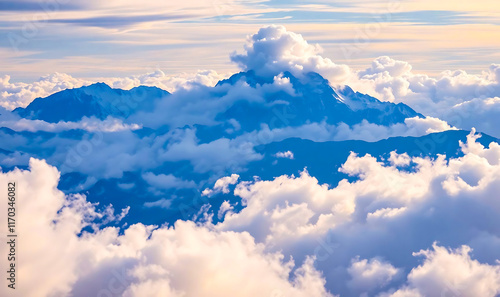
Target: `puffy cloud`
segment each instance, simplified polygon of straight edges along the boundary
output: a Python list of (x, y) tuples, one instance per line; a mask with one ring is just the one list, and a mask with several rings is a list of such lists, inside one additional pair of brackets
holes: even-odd
[(376, 75), (382, 73), (386, 73), (391, 76), (402, 76), (409, 73), (412, 69), (412, 67), (409, 63), (402, 61), (398, 61), (385, 56), (382, 57), (380, 57), (373, 61), (371, 67), (363, 71), (361, 71), (357, 74), (361, 77), (368, 77), (372, 75)]
[(337, 129), (337, 132), (334, 138), (336, 140), (348, 140), (353, 139), (369, 141), (376, 141), (392, 137), (403, 136), (413, 136), (417, 137), (433, 133), (451, 130), (456, 130), (456, 128), (450, 126), (446, 122), (436, 118), (428, 117), (424, 118), (414, 117), (414, 118), (406, 118), (404, 124), (394, 124), (389, 126), (377, 125), (363, 121), (362, 123), (354, 125), (350, 127), (345, 124), (340, 124)]
[(337, 65), (327, 58), (324, 58), (319, 54), (323, 51), (319, 45), (311, 45), (299, 34), (293, 32), (287, 31), (285, 27), (272, 25), (273, 26), (263, 27), (257, 33), (248, 38), (248, 43), (245, 47), (245, 54), (239, 54), (235, 53), (231, 55), (231, 60), (239, 65), (244, 70), (255, 70), (257, 74), (267, 76), (272, 75), (276, 75), (284, 71), (289, 71), (296, 75), (313, 71), (323, 74), (326, 77), (333, 83), (339, 83), (346, 79), (350, 72), (349, 66), (343, 65)]
[(10, 82), (10, 76), (6, 75), (0, 79), (0, 106), (7, 109), (11, 110), (18, 107), (26, 107), (33, 99), (40, 97), (45, 97), (49, 95), (66, 89), (79, 87), (90, 84), (87, 81), (74, 78), (67, 74), (55, 73), (55, 74), (44, 76), (31, 84)]
[[(329, 190), (327, 185), (319, 185), (317, 180), (305, 171), (298, 177), (281, 176), (272, 181), (244, 182), (238, 184), (234, 192), (238, 196), (242, 198), (243, 209), (238, 213), (230, 213), (225, 215), (224, 222), (217, 226), (223, 230), (245, 230), (249, 232), (258, 240), (273, 245), (285, 246), (289, 242), (308, 234), (324, 232), (341, 222), (354, 211), (355, 204), (347, 198), (336, 194), (335, 191)], [(311, 222), (312, 218), (316, 218), (316, 223)]]
[(98, 80), (106, 83), (113, 88), (128, 89), (144, 85), (145, 86), (154, 86), (172, 93), (180, 89), (188, 89), (198, 85), (207, 86), (213, 86), (222, 79), (226, 78), (226, 75), (220, 74), (213, 70), (201, 70), (195, 73), (181, 73), (174, 75), (167, 75), (161, 70), (158, 69), (152, 72), (144, 74), (120, 78), (102, 78)]
[[(16, 206), (23, 210), (17, 213), (16, 231), (23, 239), (17, 243), (17, 279), (30, 283), (29, 287), (18, 283), (15, 292), (3, 285), (0, 289), (1, 295), (24, 296), (90, 296), (214, 296), (313, 296), (324, 297), (331, 296), (325, 289), (322, 274), (313, 267), (313, 259), (309, 258), (299, 266), (279, 253), (269, 253), (247, 233), (223, 232), (216, 231), (207, 226), (197, 225), (193, 222), (178, 221), (175, 226), (158, 228), (139, 224), (128, 227), (121, 234), (116, 227), (108, 227), (92, 233), (84, 232), (83, 228), (103, 215), (81, 195), (67, 196), (57, 189), (59, 174), (56, 169), (39, 160), (31, 159), (29, 171), (16, 170), (0, 174), (0, 189), (7, 194), (7, 183), (15, 180), (17, 189)], [(6, 204), (1, 207), (1, 218), (6, 221)], [(0, 248), (2, 254), (8, 254), (8, 246), (4, 243)], [(2, 267), (7, 267), (7, 257), (1, 257)], [(4, 229), (2, 237), (6, 236)]]
[[(30, 171), (15, 170), (7, 173), (0, 173), (1, 190), (7, 192), (8, 182), (15, 182), (16, 192), (16, 200), (15, 205), (18, 210), (16, 214), (16, 233), (23, 239), (18, 241), (16, 252), (17, 280), (22, 279), (30, 283), (30, 286), (23, 286), (18, 283), (15, 291), (4, 286), (0, 289), (1, 295), (16, 294), (13, 296), (48, 296), (52, 294), (67, 294), (70, 289), (70, 284), (76, 280), (77, 270), (87, 271), (88, 266), (76, 267), (80, 264), (75, 260), (79, 257), (92, 256), (87, 263), (91, 266), (92, 260), (100, 256), (98, 251), (93, 255), (86, 255), (87, 250), (93, 243), (79, 238), (77, 234), (99, 216), (92, 205), (85, 201), (85, 197), (78, 195), (66, 197), (56, 188), (59, 177), (58, 171), (54, 168), (49, 166), (43, 161), (32, 159), (30, 163)], [(6, 215), (7, 211), (6, 206), (1, 206), (3, 220), (7, 221)], [(8, 254), (7, 245), (1, 245), (0, 250), (4, 255)], [(2, 267), (8, 267), (6, 256), (2, 261)], [(6, 231), (2, 231), (2, 237), (6, 238)], [(40, 275), (40, 271), (46, 272)]]
[(500, 134), (498, 127), (500, 127), (500, 117), (498, 116), (500, 113), (500, 99), (497, 94), (500, 94), (500, 92), (495, 94), (496, 97), (490, 98), (477, 98), (461, 103), (456, 104), (439, 116), (445, 119), (464, 129), (468, 129), (469, 130), (475, 127), (482, 132), (498, 137)]
[[(473, 75), (461, 70), (453, 71), (448, 70), (443, 72), (438, 76), (434, 78), (426, 75), (412, 73), (412, 67), (407, 62), (395, 60), (385, 56), (375, 59), (370, 68), (356, 72), (356, 78), (351, 82), (360, 91), (375, 95), (376, 97), (386, 101), (405, 102), (418, 107), (423, 107), (427, 104), (434, 102), (438, 106), (453, 105), (476, 98), (487, 98), (500, 91), (497, 73), (500, 65), (493, 64), (485, 71), (480, 75)], [(430, 112), (432, 107), (428, 106)]]
[(389, 263), (380, 260), (375, 258), (369, 260), (356, 258), (352, 260), (351, 265), (347, 270), (351, 278), (348, 284), (354, 291), (365, 293), (375, 288), (381, 288), (387, 285), (397, 276), (400, 271)]
[(230, 202), (226, 200), (226, 201), (223, 202), (220, 207), (217, 215), (218, 219), (222, 219), (225, 215), (225, 214), (234, 210), (234, 208), (230, 203)]
[(407, 62), (399, 61), (384, 56), (375, 59), (370, 68), (358, 72), (349, 80), (348, 85), (361, 92), (367, 93), (379, 99), (386, 101), (406, 103), (423, 114), (439, 118), (461, 129), (469, 129), (475, 127), (482, 131), (496, 136), (500, 135), (496, 126), (499, 102), (497, 98), (500, 94), (500, 65), (493, 64), (480, 75), (470, 74), (462, 70), (452, 71), (444, 71), (436, 77), (431, 77), (427, 75), (414, 73), (411, 66)]
[(411, 162), (411, 158), (406, 153), (402, 154), (398, 154), (395, 152), (391, 152), (390, 155), (389, 160), (392, 166), (409, 166)]
[(39, 128), (62, 129), (79, 128), (73, 131), (68, 138), (68, 134), (51, 133), (37, 138), (35, 133), (11, 133), (6, 130), (0, 130), (0, 136), (3, 140), (2, 149), (15, 152), (0, 161), (1, 165), (26, 165), (30, 155), (46, 159), (49, 163), (57, 166), (63, 173), (78, 172), (97, 179), (106, 178), (121, 178), (124, 171), (137, 172), (147, 172), (158, 168), (159, 164), (166, 162), (188, 161), (197, 173), (213, 172), (220, 175), (227, 170), (239, 171), (250, 161), (262, 159), (262, 155), (256, 153), (252, 144), (244, 141), (236, 141), (226, 138), (222, 138), (209, 142), (202, 142), (196, 136), (196, 130), (188, 128), (172, 130), (160, 135), (152, 134), (142, 134), (138, 131), (134, 131), (136, 126), (132, 124), (121, 124), (111, 120), (86, 122), (85, 118), (82, 122), (62, 124), (50, 124), (39, 121), (33, 121)]
[(222, 177), (216, 181), (214, 186), (213, 189), (205, 189), (202, 194), (207, 196), (211, 196), (218, 193), (225, 193), (225, 194), (229, 193), (229, 185), (233, 185), (237, 183), (237, 182), (240, 177), (238, 174), (233, 174), (230, 176)]
[(418, 256), (423, 256), (425, 259), (423, 264), (413, 269), (408, 276), (408, 283), (405, 287), (390, 295), (391, 297), (402, 296), (462, 296), (466, 297), (481, 296), (487, 296), (492, 297), (500, 295), (500, 261), (495, 265), (484, 264), (472, 259), (470, 255), (471, 249), (467, 246), (463, 246), (455, 250), (449, 250), (434, 243), (433, 250), (423, 250), (413, 255)]
[(288, 151), (284, 152), (279, 152), (274, 155), (278, 158), (281, 158), (294, 159), (294, 156), (292, 152), (291, 151)]

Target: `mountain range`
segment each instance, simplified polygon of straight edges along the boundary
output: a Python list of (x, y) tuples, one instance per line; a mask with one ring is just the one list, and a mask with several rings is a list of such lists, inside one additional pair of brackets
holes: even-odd
[[(131, 207), (125, 221), (129, 223), (140, 222), (152, 224), (172, 223), (181, 218), (191, 218), (205, 204), (209, 204), (215, 212), (221, 207), (222, 199), (209, 199), (201, 194), (204, 189), (212, 186), (214, 181), (223, 176), (239, 173), (241, 180), (252, 180), (255, 175), (267, 180), (284, 174), (293, 175), (307, 169), (321, 182), (334, 186), (342, 179), (350, 178), (338, 170), (351, 152), (374, 155), (382, 162), (387, 159), (388, 152), (395, 151), (413, 156), (434, 156), (441, 153), (449, 157), (460, 155), (459, 141), (465, 142), (468, 131), (448, 131), (416, 137), (395, 137), (375, 142), (357, 140), (341, 141), (312, 141), (292, 133), (287, 137), (257, 143), (245, 149), (251, 157), (235, 166), (224, 164), (200, 171), (197, 163), (208, 160), (189, 159), (190, 150), (199, 149), (190, 154), (209, 159), (211, 155), (204, 155), (202, 148), (219, 145), (235, 142), (262, 129), (262, 124), (280, 129), (301, 127), (315, 123), (356, 125), (365, 122), (386, 127), (404, 123), (408, 118), (425, 118), (407, 105), (380, 101), (368, 95), (356, 92), (349, 87), (335, 88), (319, 74), (312, 72), (296, 76), (287, 71), (278, 77), (259, 77), (253, 70), (236, 74), (212, 87), (207, 87), (204, 94), (211, 94), (210, 100), (221, 100), (231, 92), (240, 90), (241, 86), (253, 89), (273, 86), (277, 80), (291, 88), (278, 88), (267, 91), (255, 100), (233, 100), (230, 105), (216, 115), (212, 124), (196, 124), (184, 127), (172, 127), (168, 125), (153, 128), (145, 125), (134, 131), (104, 133), (104, 145), (92, 147), (94, 137), (86, 131), (76, 129), (60, 132), (39, 132), (17, 131), (5, 128), (0, 129), (0, 138), (6, 143), (12, 139), (24, 139), (12, 147), (0, 147), (0, 154), (14, 161), (2, 167), (26, 166), (27, 157), (43, 158), (63, 171), (59, 188), (68, 193), (85, 193), (90, 201), (104, 205), (112, 204), (117, 208)], [(161, 101), (176, 100), (175, 95), (155, 87), (140, 86), (129, 90), (113, 89), (101, 82), (89, 86), (61, 91), (45, 98), (37, 98), (25, 108), (18, 108), (11, 112), (28, 120), (39, 120), (51, 123), (80, 121), (85, 117), (103, 120), (111, 117), (126, 122), (151, 113), (162, 113)], [(139, 166), (123, 165), (123, 173), (106, 177), (94, 175), (92, 170), (107, 162), (136, 164), (135, 157), (148, 165)], [(123, 147), (123, 152), (96, 158), (107, 146)], [(194, 147), (181, 148), (175, 157), (169, 157), (177, 144), (192, 141)], [(65, 166), (73, 150), (82, 161), (73, 167)], [(498, 139), (485, 135), (480, 140), (485, 146)], [(180, 188), (162, 185), (162, 179), (184, 185)], [(77, 152), (83, 143), (96, 151), (88, 153)], [(183, 138), (192, 129), (196, 134), (196, 141)], [(249, 144), (243, 142), (237, 146), (229, 146), (228, 153)], [(279, 152), (291, 152), (289, 158), (278, 158)], [(160, 182), (153, 182), (144, 176), (152, 176)], [(152, 154), (164, 156), (152, 158)], [(162, 138), (169, 139), (157, 144)], [(234, 129), (228, 130), (231, 122)], [(227, 197), (231, 202), (236, 197)], [(150, 157), (153, 161), (145, 162)]]

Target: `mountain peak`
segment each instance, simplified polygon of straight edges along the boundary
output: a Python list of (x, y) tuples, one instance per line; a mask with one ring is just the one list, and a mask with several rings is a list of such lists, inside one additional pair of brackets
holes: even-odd
[(240, 123), (243, 131), (258, 130), (261, 124), (275, 123), (276, 113), (284, 113), (289, 117), (284, 124), (288, 126), (299, 126), (309, 123), (319, 123), (324, 121), (333, 125), (343, 122), (349, 125), (360, 123), (364, 120), (374, 124), (387, 125), (404, 122), (406, 118), (420, 116), (414, 110), (404, 104), (400, 106), (389, 102), (382, 102), (373, 97), (356, 92), (347, 86), (338, 90), (330, 85), (329, 81), (318, 73), (312, 71), (295, 75), (288, 71), (273, 76), (261, 74), (251, 70), (235, 74), (229, 78), (218, 82), (216, 88), (227, 84), (236, 88), (238, 83), (243, 82), (256, 89), (257, 85), (274, 84), (277, 76), (288, 79), (293, 89), (293, 93), (283, 91), (280, 87), (267, 88), (267, 92), (260, 95), (267, 104), (266, 106), (251, 103), (244, 100), (236, 102), (217, 118), (217, 120), (225, 120), (234, 119)]
[(112, 88), (110, 87), (109, 86), (109, 85), (103, 82), (96, 82), (92, 84), (85, 87), (97, 87)]
[(247, 71), (241, 72), (234, 74), (227, 79), (224, 79), (220, 81), (216, 84), (216, 87), (219, 86), (226, 84), (234, 85), (238, 82), (240, 81), (244, 81), (252, 87), (256, 87), (256, 85), (260, 85), (272, 83), (274, 79), (274, 76), (263, 76), (257, 75), (257, 73), (253, 70), (249, 70)]

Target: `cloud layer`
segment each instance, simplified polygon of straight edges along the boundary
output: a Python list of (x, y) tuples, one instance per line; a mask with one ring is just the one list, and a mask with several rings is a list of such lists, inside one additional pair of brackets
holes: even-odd
[[(494, 194), (498, 192), (500, 165), (500, 145), (493, 143), (486, 149), (476, 142), (478, 136), (472, 133), (462, 148), (466, 156), (446, 161), (443, 157), (425, 159), (393, 154), (389, 163), (381, 163), (369, 155), (362, 157), (352, 154), (340, 170), (357, 178), (352, 181), (343, 180), (336, 186), (318, 184), (315, 178), (304, 172), (298, 177), (283, 176), (267, 181), (237, 182), (238, 176), (234, 175), (215, 183), (219, 193), (209, 199), (222, 199), (233, 192), (245, 207), (240, 212), (230, 208), (234, 202), (226, 201), (221, 216), (224, 220), (217, 224), (178, 221), (175, 225), (158, 227), (139, 224), (123, 227), (123, 233), (116, 227), (99, 228), (101, 222), (122, 219), (109, 207), (104, 208), (88, 203), (83, 195), (66, 196), (57, 189), (59, 172), (42, 161), (31, 159), (29, 171), (16, 170), (0, 174), (0, 185), (5, 193), (7, 181), (15, 181), (22, 192), (17, 203), (23, 206), (18, 215), (18, 234), (28, 234), (19, 245), (19, 273), (30, 286), (18, 285), (17, 296), (109, 296), (245, 296), (371, 296), (440, 296), (444, 294), (493, 297), (500, 293), (500, 265), (497, 261), (500, 242), (498, 215), (500, 206)], [(97, 228), (95, 232), (81, 231), (86, 226)], [(5, 245), (1, 245), (0, 252), (7, 253)], [(2, 216), (6, 213), (3, 205)]]
[[(269, 253), (247, 233), (221, 232), (191, 222), (179, 221), (173, 226), (156, 227), (139, 224), (127, 227), (121, 236), (117, 228), (108, 227), (95, 233), (82, 232), (82, 228), (101, 218), (102, 214), (81, 195), (66, 196), (56, 188), (59, 176), (56, 169), (39, 160), (31, 159), (29, 172), (17, 170), (0, 174), (1, 186), (4, 191), (8, 181), (15, 181), (22, 194), (18, 196), (18, 205), (24, 205), (17, 218), (20, 223), (16, 232), (25, 238), (18, 245), (19, 263), (18, 274), (23, 280), (12, 293), (6, 286), (2, 286), (0, 292), (14, 296), (82, 296), (236, 296), (331, 296), (325, 291), (322, 276), (313, 266), (313, 258), (295, 266), (294, 261), (278, 253)], [(1, 253), (7, 254), (7, 244), (0, 248)], [(2, 206), (2, 216), (5, 220), (6, 209)], [(6, 258), (2, 258), (2, 266), (6, 267)]]
[[(325, 275), (329, 289), (344, 296), (367, 293), (371, 296), (381, 293), (397, 296), (439, 296), (444, 291), (460, 292), (459, 296), (496, 296), (500, 291), (498, 284), (500, 236), (497, 219), (500, 205), (495, 197), (499, 183), (500, 146), (493, 142), (488, 150), (476, 142), (478, 135), (470, 134), (467, 143), (461, 145), (466, 156), (446, 161), (442, 155), (434, 159), (410, 158), (406, 155), (392, 154), (388, 164), (381, 163), (369, 155), (361, 157), (353, 153), (340, 170), (356, 179), (353, 183), (343, 179), (337, 186), (322, 185), (305, 171), (298, 177), (284, 176), (268, 181), (239, 182), (234, 191), (244, 207), (240, 212), (227, 211), (222, 222), (216, 225), (218, 230), (248, 232), (272, 251), (281, 251), (298, 259), (314, 254), (317, 258), (317, 266)], [(473, 287), (461, 285), (468, 282), (473, 283), (481, 278), (481, 283)], [(474, 249), (474, 256), (481, 261), (471, 259), (468, 251), (469, 246)], [(452, 265), (460, 268), (455, 274), (447, 273)], [(426, 259), (421, 266), (412, 254)], [(444, 247), (456, 247), (460, 250), (448, 250)], [(408, 274), (407, 283), (401, 273)]]

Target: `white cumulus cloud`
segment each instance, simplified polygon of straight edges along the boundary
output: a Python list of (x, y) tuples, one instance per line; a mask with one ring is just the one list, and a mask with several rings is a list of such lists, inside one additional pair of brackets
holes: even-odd
[(239, 54), (235, 53), (231, 55), (232, 61), (237, 63), (244, 70), (254, 70), (257, 74), (264, 75), (276, 75), (284, 71), (289, 71), (296, 75), (313, 71), (323, 74), (334, 83), (339, 83), (346, 79), (350, 72), (350, 68), (345, 65), (340, 65), (336, 64), (329, 59), (321, 56), (322, 49), (318, 44), (314, 45), (310, 44), (299, 34), (293, 32), (287, 31), (285, 27), (273, 25), (261, 28), (259, 32), (249, 37), (244, 54)]
[(364, 70), (356, 72), (347, 83), (358, 91), (369, 94), (381, 100), (395, 102), (402, 102), (409, 105), (417, 111), (429, 116), (436, 117), (446, 121), (452, 125), (462, 129), (470, 129), (475, 126), (481, 131), (496, 136), (500, 135), (497, 126), (500, 101), (496, 99), (500, 96), (500, 65), (494, 64), (480, 74), (471, 74), (461, 70), (452, 71), (446, 70), (436, 77), (415, 73), (409, 63), (384, 56), (375, 59), (370, 67)]
[(174, 75), (168, 75), (159, 69), (155, 71), (143, 74), (124, 77), (108, 77), (88, 79), (75, 78), (68, 74), (62, 73), (56, 73), (44, 76), (32, 83), (10, 82), (10, 76), (6, 75), (0, 78), (0, 106), (8, 110), (12, 110), (18, 107), (25, 107), (35, 99), (41, 97), (45, 97), (66, 89), (77, 88), (99, 82), (103, 82), (114, 88), (118, 88), (128, 90), (140, 86), (154, 86), (172, 92), (181, 89), (188, 89), (197, 85), (213, 86), (220, 80), (227, 77), (212, 70), (199, 71), (196, 73), (182, 73)]
[[(240, 197), (244, 207), (241, 211), (226, 213), (223, 221), (216, 225), (217, 229), (227, 231), (248, 232), (259, 242), (263, 242), (270, 251), (281, 251), (299, 260), (314, 253), (317, 257), (317, 267), (325, 273), (328, 289), (345, 296), (367, 292), (374, 295), (385, 292), (397, 296), (420, 296), (440, 296), (421, 289), (417, 290), (404, 282), (405, 277), (396, 277), (397, 273), (408, 273), (409, 282), (420, 268), (411, 254), (438, 241), (441, 246), (452, 247), (466, 245), (480, 252), (474, 254), (476, 264), (482, 267), (490, 265), (500, 258), (500, 234), (498, 230), (500, 206), (496, 194), (500, 189), (500, 146), (494, 142), (487, 148), (476, 142), (478, 137), (473, 130), (466, 143), (461, 144), (464, 156), (446, 160), (443, 155), (430, 159), (392, 153), (388, 165), (369, 155), (361, 157), (353, 153), (339, 170), (351, 176), (354, 181), (342, 180), (337, 185), (319, 184), (318, 180), (304, 171), (298, 176), (281, 176), (271, 180), (243, 181), (237, 184), (234, 194)], [(484, 289), (488, 281), (469, 290), (479, 296), (496, 296), (498, 289)], [(473, 283), (476, 278), (475, 272), (458, 263), (460, 279)], [(436, 267), (432, 266), (435, 281), (444, 289), (448, 277), (435, 271)], [(361, 268), (366, 269), (366, 279), (358, 277)], [(373, 269), (373, 280), (367, 277)], [(358, 259), (355, 264), (345, 259)], [(475, 296), (471, 293), (463, 296)], [(345, 279), (344, 284), (338, 279)]]
[[(31, 159), (29, 171), (17, 170), (0, 174), (0, 189), (7, 194), (7, 183), (15, 180), (18, 193), (16, 204), (23, 206), (17, 215), (17, 232), (23, 238), (17, 247), (19, 257), (17, 275), (19, 281), (14, 292), (6, 286), (0, 287), (0, 294), (5, 295), (29, 297), (68, 296), (82, 297), (115, 295), (120, 296), (270, 296), (303, 296), (326, 297), (331, 296), (325, 289), (321, 273), (315, 269), (311, 257), (296, 267), (293, 260), (278, 253), (268, 253), (248, 233), (220, 232), (191, 222), (179, 221), (173, 226), (160, 228), (138, 224), (129, 227), (120, 235), (117, 228), (109, 227), (94, 233), (81, 232), (84, 227), (100, 216), (93, 205), (85, 201), (84, 195), (66, 196), (57, 189), (59, 174), (56, 169), (39, 160)], [(6, 204), (1, 207), (0, 217), (6, 222)], [(3, 244), (0, 248), (2, 254), (7, 255), (7, 245)], [(7, 258), (2, 256), (0, 263), (7, 268)], [(1, 236), (7, 238), (4, 229)]]
[[(414, 158), (393, 153), (389, 163), (383, 163), (368, 155), (361, 157), (353, 153), (340, 170), (352, 176), (352, 181), (342, 180), (336, 185), (321, 184), (305, 171), (299, 177), (283, 176), (270, 180), (239, 181), (238, 175), (229, 176), (216, 182), (217, 191), (241, 198), (242, 210), (236, 210), (234, 201), (225, 201), (218, 214), (225, 220), (216, 224), (179, 221), (172, 226), (155, 227), (136, 224), (119, 231), (117, 227), (107, 227), (93, 233), (81, 232), (85, 226), (99, 227), (99, 221), (120, 220), (128, 210), (116, 215), (110, 207), (98, 210), (81, 195), (66, 196), (57, 189), (59, 171), (43, 162), (32, 158), (29, 171), (16, 170), (0, 174), (0, 190), (6, 193), (8, 181), (15, 181), (20, 189), (17, 203), (23, 206), (19, 214), (18, 232), (24, 236), (18, 250), (23, 260), (19, 273), (30, 286), (19, 286), (18, 296), (84, 296), (106, 294), (107, 290), (119, 288), (118, 296), (209, 296), (322, 296), (363, 294), (389, 296), (438, 296), (442, 292), (458, 292), (464, 296), (495, 296), (500, 293), (498, 264), (500, 245), (500, 236), (498, 232), (500, 205), (496, 198), (500, 182), (500, 145), (493, 143), (487, 149), (475, 141), (479, 136), (472, 133), (462, 145), (464, 156), (446, 160), (443, 155), (434, 159)], [(5, 219), (6, 205), (2, 205), (0, 216)], [(6, 253), (7, 245), (0, 245), (0, 253)], [(425, 258), (422, 264), (413, 254)], [(6, 287), (1, 287), (0, 292), (5, 293)], [(1, 258), (3, 267), (7, 258)], [(228, 186), (236, 184), (234, 191)], [(469, 247), (476, 251), (472, 256)]]

